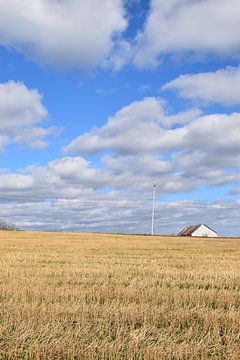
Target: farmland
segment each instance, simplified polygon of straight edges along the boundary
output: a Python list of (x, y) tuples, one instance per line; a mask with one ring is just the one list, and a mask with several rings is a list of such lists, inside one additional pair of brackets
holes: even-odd
[(240, 239), (201, 239), (100, 234), (54, 233), (34, 232), (0, 232), (0, 359), (137, 359), (240, 359)]

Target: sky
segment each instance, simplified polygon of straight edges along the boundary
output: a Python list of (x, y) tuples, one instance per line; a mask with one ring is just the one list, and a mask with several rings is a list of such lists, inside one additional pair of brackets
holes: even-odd
[(1, 217), (23, 229), (74, 231), (91, 231), (133, 233), (151, 233), (152, 192), (156, 183), (156, 201), (154, 231), (159, 234), (175, 234), (188, 225), (203, 222), (224, 236), (240, 236), (240, 64), (240, 2), (235, 0), (32, 0), (0, 0), (0, 187)]

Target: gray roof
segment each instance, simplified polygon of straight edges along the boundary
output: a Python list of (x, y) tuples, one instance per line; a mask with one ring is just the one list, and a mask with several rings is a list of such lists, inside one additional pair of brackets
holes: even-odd
[(185, 228), (176, 235), (179, 236), (190, 236), (202, 225), (206, 226), (208, 228), (212, 231), (216, 233), (216, 231), (215, 231), (206, 225), (204, 224), (197, 224), (195, 225), (191, 225)]

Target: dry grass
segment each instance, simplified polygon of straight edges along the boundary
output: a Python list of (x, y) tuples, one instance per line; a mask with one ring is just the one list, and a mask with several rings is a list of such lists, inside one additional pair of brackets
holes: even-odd
[(137, 359), (240, 359), (240, 239), (198, 239), (86, 234), (75, 234), (24, 232), (0, 232), (0, 359)]

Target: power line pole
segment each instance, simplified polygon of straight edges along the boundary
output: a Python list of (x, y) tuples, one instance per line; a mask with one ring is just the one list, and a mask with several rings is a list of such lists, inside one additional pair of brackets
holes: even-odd
[(152, 237), (154, 234), (154, 221), (155, 209), (155, 205), (156, 189), (156, 183), (153, 187), (153, 191), (152, 204), (152, 220), (151, 233)]

